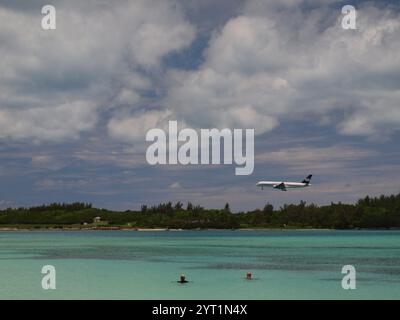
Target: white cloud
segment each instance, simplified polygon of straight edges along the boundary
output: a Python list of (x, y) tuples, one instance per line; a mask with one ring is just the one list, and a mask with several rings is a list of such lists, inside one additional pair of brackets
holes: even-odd
[[(57, 30), (45, 31), (40, 28), (41, 15), (39, 6), (37, 10), (11, 9), (0, 5), (0, 104), (1, 120), (0, 137), (12, 140), (32, 138), (36, 140), (57, 141), (78, 137), (81, 132), (94, 129), (96, 116), (102, 108), (123, 106), (135, 109), (139, 107), (144, 90), (151, 90), (152, 76), (160, 66), (164, 56), (188, 46), (194, 37), (195, 29), (185, 19), (181, 10), (173, 1), (147, 0), (102, 2), (91, 0), (82, 3), (73, 3), (66, 1), (57, 1), (55, 5), (57, 12)], [(73, 108), (79, 101), (90, 101), (91, 107)]]
[(68, 189), (75, 190), (85, 187), (94, 182), (90, 180), (80, 179), (44, 179), (35, 182), (35, 187), (41, 190), (64, 190)]
[(188, 42), (192, 40), (194, 36), (194, 29), (184, 24), (176, 23), (176, 18), (178, 22), (180, 18), (177, 14), (176, 17), (172, 17), (157, 16), (157, 20), (152, 23), (148, 23), (140, 26), (138, 30), (132, 34), (132, 52), (135, 59), (139, 64), (149, 68), (158, 65), (162, 56), (171, 52), (184, 48)]
[(173, 183), (168, 187), (171, 189), (181, 189), (182, 187), (180, 183), (179, 182), (175, 182)]
[[(276, 128), (282, 120), (314, 113), (324, 125), (334, 125), (341, 134), (370, 135), (389, 134), (398, 128), (400, 117), (399, 111), (400, 49), (400, 16), (388, 7), (377, 10), (371, 3), (358, 6), (358, 29), (354, 31), (341, 29), (341, 10), (320, 5), (335, 3), (331, 0), (311, 1), (247, 1), (241, 14), (231, 18), (219, 29), (215, 30), (204, 53), (204, 63), (196, 70), (188, 71), (166, 70), (162, 68), (162, 57), (187, 47), (194, 39), (195, 29), (185, 18), (179, 6), (173, 1), (149, 1), (139, 0), (133, 2), (117, 1), (112, 3), (91, 1), (72, 5), (64, 0), (56, 3), (58, 22), (56, 31), (41, 31), (36, 13), (0, 8), (0, 50), (2, 61), (0, 68), (0, 108), (3, 124), (0, 135), (4, 139), (28, 139), (58, 141), (79, 137), (80, 133), (94, 130), (100, 111), (110, 107), (108, 131), (111, 136), (125, 142), (143, 141), (145, 132), (153, 125), (159, 125), (164, 112), (169, 112), (170, 117), (195, 128), (255, 128), (258, 135)], [(90, 101), (91, 108), (71, 108), (69, 114), (65, 108), (81, 101)], [(160, 102), (158, 94), (152, 97), (149, 91), (165, 92), (167, 96)], [(306, 4), (310, 10), (300, 10), (301, 4)], [(13, 120), (16, 126), (4, 122)], [(43, 116), (46, 121), (38, 121)]]
[[(384, 131), (388, 133), (398, 129), (400, 122), (399, 105), (400, 55), (400, 14), (387, 8), (377, 9), (371, 3), (358, 6), (357, 31), (341, 29), (341, 9), (319, 7), (308, 10), (299, 10), (300, 2), (289, 1), (277, 5), (270, 1), (249, 1), (242, 15), (230, 19), (221, 30), (215, 32), (204, 55), (205, 61), (197, 70), (170, 72), (168, 80), (171, 85), (165, 103), (171, 110), (194, 126), (221, 126), (254, 127), (259, 135), (274, 128), (282, 119), (293, 118), (311, 113), (321, 118), (320, 123), (336, 126), (341, 134), (376, 135)], [(342, 117), (328, 117), (333, 113), (343, 114)]]
[(39, 107), (20, 110), (4, 109), (0, 109), (0, 138), (7, 139), (32, 139), (37, 142), (44, 140), (51, 141), (57, 141), (69, 139), (77, 139), (80, 133), (93, 129), (97, 121), (97, 115), (95, 107), (90, 102), (84, 101), (78, 101), (70, 104), (65, 104), (54, 107)]
[(325, 176), (329, 175), (334, 177), (348, 173), (351, 168), (360, 168), (370, 161), (375, 161), (379, 155), (377, 151), (365, 148), (342, 145), (334, 145), (330, 146), (307, 146), (291, 147), (272, 150), (268, 152), (260, 153), (255, 158), (257, 164), (261, 166), (283, 166), (286, 174), (299, 174), (300, 171), (306, 174), (312, 173), (318, 176)]
[(144, 143), (146, 134), (147, 131), (154, 128), (158, 128), (167, 129), (168, 123), (168, 119), (171, 115), (171, 112), (167, 110), (165, 111), (161, 111), (153, 110), (155, 111), (142, 112), (131, 116), (127, 115), (121, 115), (110, 120), (108, 124), (108, 130), (111, 137), (132, 144), (136, 142), (140, 143)]
[(330, 146), (328, 147), (295, 147), (277, 150), (260, 154), (256, 157), (256, 160), (261, 162), (290, 163), (296, 164), (300, 163), (304, 164), (306, 163), (311, 164), (324, 162), (351, 161), (357, 160), (369, 157), (377, 156), (376, 152), (371, 150), (344, 146)]

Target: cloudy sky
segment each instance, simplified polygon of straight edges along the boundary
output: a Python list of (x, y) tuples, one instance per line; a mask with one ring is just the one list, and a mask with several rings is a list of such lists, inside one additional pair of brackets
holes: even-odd
[[(276, 205), (302, 200), (323, 204), (335, 201), (352, 202), (366, 195), (400, 193), (400, 7), (398, 1), (264, 0), (92, 0), (78, 1), (56, 0), (0, 0), (0, 207), (37, 205), (42, 203), (79, 201), (92, 202), (95, 206), (116, 209), (139, 208), (141, 204), (152, 204), (169, 200), (191, 201), (206, 207), (223, 207), (226, 201), (236, 210), (260, 208), (268, 201)], [(168, 120), (177, 120), (182, 125), (193, 128), (255, 128), (255, 170), (251, 176), (235, 176), (234, 165), (200, 166), (149, 166), (145, 159), (145, 133), (152, 127), (164, 127)], [(256, 180), (300, 180), (310, 173), (314, 174), (312, 188), (290, 192), (256, 189)], [(42, 6), (53, 4), (57, 11), (57, 30), (46, 31), (41, 28)], [(357, 8), (357, 30), (343, 30), (341, 7), (350, 3)]]

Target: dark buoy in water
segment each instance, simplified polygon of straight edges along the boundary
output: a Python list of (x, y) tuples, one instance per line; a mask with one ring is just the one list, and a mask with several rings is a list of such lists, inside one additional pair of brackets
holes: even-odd
[(251, 272), (247, 272), (246, 277), (247, 280), (252, 280), (252, 273)]
[(183, 274), (181, 274), (180, 279), (178, 282), (182, 284), (189, 282), (186, 280), (186, 276)]

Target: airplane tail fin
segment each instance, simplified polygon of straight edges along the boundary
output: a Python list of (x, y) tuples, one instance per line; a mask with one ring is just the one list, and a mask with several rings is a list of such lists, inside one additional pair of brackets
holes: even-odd
[(301, 182), (307, 184), (308, 185), (310, 183), (312, 176), (313, 175), (309, 175)]

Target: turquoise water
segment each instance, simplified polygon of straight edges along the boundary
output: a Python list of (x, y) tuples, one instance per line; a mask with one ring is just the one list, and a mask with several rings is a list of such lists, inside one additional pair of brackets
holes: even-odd
[[(229, 299), (400, 299), (400, 231), (183, 231), (151, 232), (119, 231), (0, 232), (0, 299)], [(43, 290), (41, 286), (41, 268), (45, 265), (53, 265), (56, 269), (57, 290)], [(356, 290), (342, 290), (342, 265), (354, 265), (357, 271)], [(182, 286), (175, 282), (183, 272), (191, 282)], [(244, 279), (247, 270), (252, 272), (256, 280), (250, 282)]]

